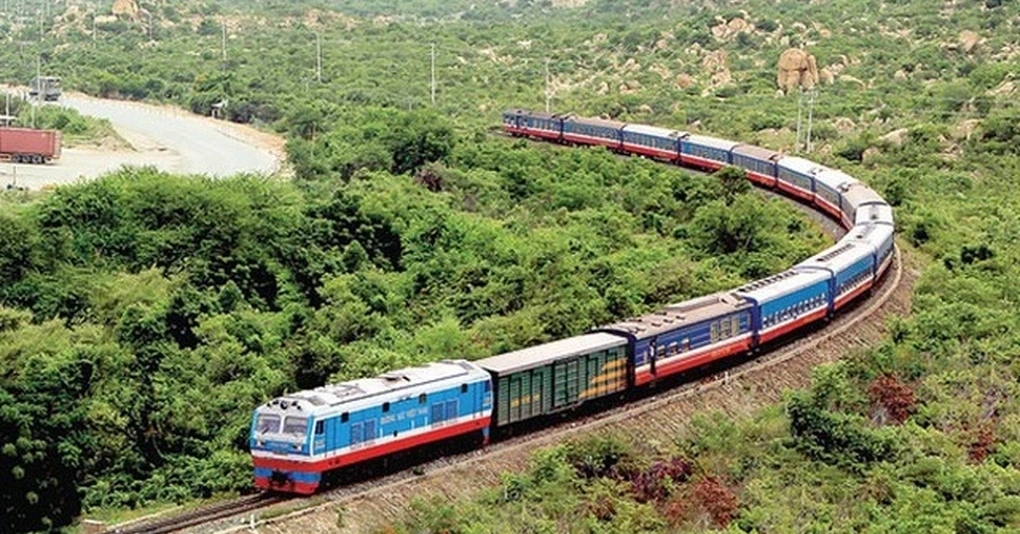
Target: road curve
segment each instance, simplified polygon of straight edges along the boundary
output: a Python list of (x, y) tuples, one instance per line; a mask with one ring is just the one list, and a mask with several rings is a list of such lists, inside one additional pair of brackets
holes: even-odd
[(282, 141), (253, 128), (195, 115), (177, 108), (126, 101), (100, 99), (73, 93), (61, 98), (59, 105), (75, 109), (82, 114), (109, 120), (116, 131), (132, 148), (127, 150), (88, 146), (65, 148), (59, 161), (46, 165), (0, 163), (0, 186), (15, 185), (33, 190), (94, 178), (111, 172), (125, 165), (140, 166), (151, 165), (161, 170), (177, 174), (203, 174), (215, 177), (224, 177), (242, 173), (273, 174), (280, 170), (283, 159)]

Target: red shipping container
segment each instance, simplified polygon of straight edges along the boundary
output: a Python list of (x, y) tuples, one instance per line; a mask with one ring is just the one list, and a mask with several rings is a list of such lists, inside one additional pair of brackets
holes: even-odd
[(3, 127), (0, 131), (0, 156), (9, 157), (13, 160), (19, 160), (23, 162), (41, 162), (59, 158), (61, 151), (61, 135), (59, 131), (53, 130), (36, 130), (32, 129)]

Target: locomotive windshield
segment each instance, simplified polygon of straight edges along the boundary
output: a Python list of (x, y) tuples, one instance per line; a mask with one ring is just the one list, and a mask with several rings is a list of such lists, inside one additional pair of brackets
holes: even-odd
[(256, 428), (258, 433), (274, 433), (279, 431), (280, 427), (280, 416), (268, 414), (263, 414), (258, 417)]
[(291, 417), (287, 417), (284, 424), (283, 433), (289, 435), (301, 437), (305, 435), (308, 423), (307, 418)]

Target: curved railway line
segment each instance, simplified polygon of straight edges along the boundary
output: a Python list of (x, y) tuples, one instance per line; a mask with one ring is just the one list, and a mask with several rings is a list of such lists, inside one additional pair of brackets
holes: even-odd
[[(864, 348), (882, 339), (885, 318), (909, 311), (911, 290), (918, 273), (904, 259), (900, 247), (896, 247), (894, 266), (870, 296), (825, 326), (776, 346), (761, 355), (684, 384), (651, 392), (621, 406), (556, 423), (534, 432), (502, 440), (484, 448), (436, 458), (414, 466), (398, 466), (375, 478), (369, 477), (352, 484), (326, 491), (312, 498), (299, 500), (265, 495), (248, 496), (178, 514), (141, 519), (107, 528), (104, 532), (122, 534), (186, 532), (203, 533), (241, 533), (256, 525), (260, 532), (303, 532), (336, 530), (341, 514), (346, 531), (378, 526), (380, 518), (395, 517), (414, 496), (439, 494), (451, 497), (467, 496), (479, 486), (497, 484), (501, 473), (525, 468), (533, 450), (582, 432), (622, 432), (654, 444), (654, 434), (683, 432), (692, 413), (713, 408), (735, 413), (778, 400), (784, 390), (807, 386), (813, 366), (834, 360), (852, 350)], [(806, 205), (798, 204), (806, 211), (828, 220)], [(832, 235), (837, 225), (822, 225)], [(321, 511), (336, 508), (325, 520)], [(293, 522), (293, 531), (283, 525)]]

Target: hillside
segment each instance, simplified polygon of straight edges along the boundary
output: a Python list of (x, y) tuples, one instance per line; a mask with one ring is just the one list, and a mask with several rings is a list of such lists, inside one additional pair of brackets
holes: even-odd
[[(700, 131), (789, 151), (795, 150), (798, 91), (783, 95), (776, 83), (782, 52), (798, 47), (813, 55), (818, 78), (810, 157), (870, 182), (896, 206), (901, 245), (924, 265), (909, 315), (891, 321), (888, 340), (819, 373), (814, 387), (738, 419), (703, 414), (695, 432), (666, 436), (652, 448), (619, 438), (566, 445), (538, 453), (532, 472), (517, 474), (472, 501), (417, 504), (391, 526), (398, 531), (561, 529), (583, 532), (859, 530), (877, 532), (987, 532), (1020, 526), (1017, 292), (1018, 264), (1020, 149), (1014, 78), (1020, 63), (1020, 4), (1006, 0), (931, 4), (914, 0), (807, 3), (795, 1), (382, 2), (340, 0), (333, 2), (142, 2), (128, 14), (79, 2), (39, 18), (26, 1), (0, 16), (0, 79), (25, 83), (37, 67), (64, 77), (66, 86), (97, 95), (173, 102), (204, 114), (225, 100), (228, 118), (285, 133), (297, 177), (291, 184), (251, 177), (215, 182), (135, 170), (37, 199), (5, 198), (0, 261), (3, 324), (0, 328), (0, 435), (5, 438), (0, 466), (17, 480), (0, 495), (4, 532), (67, 524), (82, 511), (98, 516), (243, 489), (250, 483), (245, 447), (249, 410), (273, 394), (455, 353), (473, 358), (573, 333), (603, 322), (781, 269), (823, 246), (818, 231), (787, 206), (720, 189), (716, 182), (646, 162), (621, 160), (596, 151), (563, 151), (489, 137), (504, 107), (544, 108), (548, 67), (551, 108)], [(711, 246), (718, 231), (739, 232), (746, 247), (720, 254)], [(436, 102), (430, 103), (431, 44), (436, 50)], [(734, 222), (725, 213), (735, 203), (745, 216)]]

